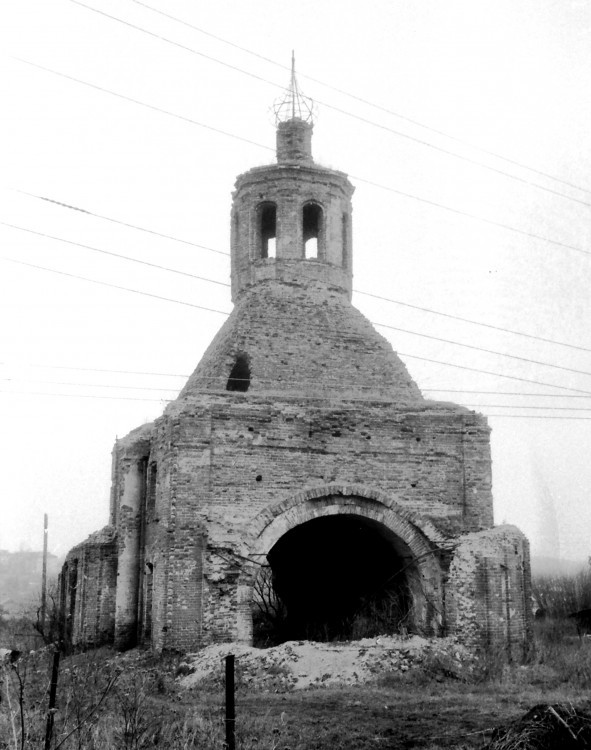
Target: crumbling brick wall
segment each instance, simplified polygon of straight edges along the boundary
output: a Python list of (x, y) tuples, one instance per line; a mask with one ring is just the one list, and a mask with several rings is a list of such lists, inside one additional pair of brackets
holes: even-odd
[[(254, 569), (279, 541), (278, 528), (290, 533), (297, 525), (333, 515), (353, 516), (388, 543), (407, 569), (416, 624), (432, 635), (448, 629), (472, 645), (503, 644), (508, 656), (517, 658), (529, 636), (528, 601), (529, 562), (527, 544), (515, 530), (493, 530), (489, 429), (485, 418), (457, 405), (425, 400), (391, 345), (350, 302), (352, 289), (351, 184), (345, 174), (314, 164), (311, 152), (311, 124), (294, 116), (278, 125), (278, 164), (255, 168), (239, 176), (233, 196), (231, 227), (232, 296), (235, 306), (178, 397), (154, 424), (144, 425), (117, 442), (114, 450), (110, 515), (113, 537), (80, 545), (70, 553), (62, 578), (62, 605), (71, 615), (71, 640), (77, 643), (96, 643), (99, 637), (110, 638), (122, 649), (143, 641), (159, 649), (193, 650), (211, 642), (251, 638), (250, 604)], [(116, 570), (116, 591), (80, 586), (80, 576), (99, 571), (111, 583)], [(307, 254), (306, 241), (316, 240), (317, 255)], [(275, 242), (275, 258), (269, 252), (269, 241)]]
[(115, 601), (117, 582), (117, 554), (116, 533), (114, 527), (109, 526), (91, 535), (86, 541), (75, 547), (68, 553), (58, 583), (62, 621), (61, 637), (66, 647), (93, 647), (113, 642), (115, 629)]
[(484, 648), (501, 659), (506, 658), (511, 661), (521, 661), (527, 656), (531, 644), (533, 621), (530, 581), (531, 577), (528, 541), (515, 526), (501, 526), (489, 530), (464, 536), (459, 541), (455, 549), (449, 572), (446, 605), (449, 631), (454, 634), (469, 647)]

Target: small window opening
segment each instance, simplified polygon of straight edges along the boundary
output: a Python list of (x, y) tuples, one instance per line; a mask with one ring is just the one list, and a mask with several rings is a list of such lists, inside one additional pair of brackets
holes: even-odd
[(272, 203), (264, 203), (259, 208), (259, 212), (260, 258), (274, 258), (276, 254), (276, 205)]
[(316, 259), (319, 257), (318, 252), (318, 241), (320, 234), (322, 219), (322, 209), (318, 204), (312, 203), (304, 205), (303, 212), (303, 225), (304, 257), (307, 259)]
[(226, 388), (227, 391), (234, 391), (245, 392), (249, 389), (250, 383), (250, 369), (248, 359), (245, 355), (239, 355), (231, 371)]

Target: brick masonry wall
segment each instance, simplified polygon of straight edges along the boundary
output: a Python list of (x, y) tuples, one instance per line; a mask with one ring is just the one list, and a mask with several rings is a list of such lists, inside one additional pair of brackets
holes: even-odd
[(481, 415), (428, 401), (412, 410), (377, 402), (331, 404), (323, 400), (279, 399), (236, 393), (180, 400), (157, 422), (149, 458), (159, 465), (159, 485), (156, 495), (157, 527), (146, 550), (146, 558), (154, 561), (154, 642), (160, 647), (194, 649), (206, 642), (237, 638), (240, 562), (235, 553), (248, 556), (247, 529), (260, 514), (292, 498), (296, 490), (322, 488), (331, 484), (368, 486), (392, 498), (407, 512), (419, 519), (434, 544), (474, 529), (488, 528), (492, 523), (488, 427)]
[[(237, 178), (231, 221), (232, 294), (236, 306), (212, 342), (178, 398), (154, 424), (141, 426), (115, 445), (110, 510), (111, 537), (90, 539), (70, 552), (62, 577), (62, 607), (71, 614), (71, 639), (81, 645), (112, 637), (121, 649), (142, 641), (160, 649), (194, 650), (210, 642), (236, 639), (248, 642), (251, 634), (250, 601), (256, 566), (285, 531), (320, 516), (353, 515), (387, 535), (395, 554), (409, 562), (408, 580), (414, 602), (415, 621), (431, 635), (450, 630), (472, 645), (502, 645), (508, 658), (518, 658), (531, 632), (528, 611), (529, 560), (526, 540), (514, 529), (493, 530), (489, 428), (484, 417), (454, 404), (426, 401), (389, 343), (350, 302), (352, 278), (351, 199), (353, 188), (345, 174), (317, 166), (308, 157), (310, 129), (291, 124), (286, 130), (280, 164), (253, 169)], [(260, 257), (260, 203), (276, 204), (276, 258)], [(311, 201), (321, 208), (317, 259), (304, 258), (304, 206)], [(244, 393), (227, 389), (230, 374), (239, 362)], [(296, 143), (288, 130), (294, 125), (302, 138)], [(92, 583), (80, 584), (86, 575), (94, 576)]]
[(522, 533), (514, 526), (502, 526), (486, 531), (467, 535), (461, 539), (455, 550), (450, 568), (446, 606), (449, 630), (468, 646), (486, 648), (498, 658), (519, 661), (523, 660), (529, 651), (532, 636), (531, 575), (528, 542)]
[(74, 547), (68, 554), (60, 578), (60, 600), (66, 604), (62, 609), (67, 631), (66, 639), (71, 647), (92, 647), (113, 642), (115, 625), (115, 600), (117, 581), (117, 556), (116, 533), (114, 527), (108, 526), (93, 534), (83, 543)]
[(273, 280), (259, 283), (256, 292), (243, 294), (231, 314), (211, 343), (198, 366), (181, 393), (180, 400), (212, 391), (225, 391), (229, 375), (238, 354), (246, 356), (250, 363), (251, 379), (248, 394), (283, 397), (291, 394), (306, 399), (316, 396), (337, 400), (358, 399), (381, 400), (402, 404), (422, 403), (424, 398), (387, 340), (382, 337), (365, 317), (350, 304), (342, 292), (329, 290), (321, 282), (288, 286)]
[[(241, 560), (252, 553), (258, 541), (250, 531), (265, 514), (288, 503), (300, 491), (331, 494), (331, 487), (356, 487), (346, 510), (390, 525), (382, 505), (368, 513), (361, 496), (379, 493), (401, 512), (407, 514), (438, 562), (449, 541), (466, 532), (489, 528), (492, 524), (488, 425), (480, 415), (449, 405), (425, 401), (410, 410), (382, 402), (336, 402), (321, 399), (277, 398), (229, 392), (179, 400), (156, 422), (119, 441), (114, 462), (118, 468), (118, 574), (117, 641), (121, 648), (141, 640), (149, 619), (149, 641), (157, 648), (193, 650), (209, 642), (249, 637), (248, 590), (240, 586), (244, 568)], [(423, 589), (443, 607), (440, 563), (434, 566), (416, 567)], [(417, 615), (432, 633), (444, 625), (439, 615), (427, 612), (427, 602), (417, 594)], [(131, 471), (145, 470), (145, 482), (136, 481), (133, 517), (125, 489)], [(131, 533), (137, 547), (131, 568), (124, 566)], [(93, 641), (77, 619), (73, 627), (77, 641)], [(95, 617), (90, 590), (82, 606), (88, 619)], [(298, 510), (300, 522), (307, 511), (304, 501)], [(259, 558), (271, 550), (256, 548)], [(79, 554), (79, 564), (85, 569), (85, 557)], [(151, 601), (149, 615), (143, 605)]]

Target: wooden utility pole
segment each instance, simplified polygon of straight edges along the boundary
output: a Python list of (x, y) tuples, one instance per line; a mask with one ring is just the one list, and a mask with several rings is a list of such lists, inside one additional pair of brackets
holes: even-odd
[(41, 612), (40, 616), (41, 624), (41, 634), (45, 636), (46, 607), (47, 593), (47, 558), (48, 536), (48, 516), (46, 512), (44, 515), (44, 528), (43, 551), (42, 578), (41, 601)]

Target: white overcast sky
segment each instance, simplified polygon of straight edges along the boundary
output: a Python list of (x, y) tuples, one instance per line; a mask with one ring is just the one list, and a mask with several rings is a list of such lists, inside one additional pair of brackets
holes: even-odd
[[(0, 267), (2, 313), (0, 371), (2, 505), (0, 549), (41, 548), (44, 511), (50, 517), (50, 549), (59, 555), (107, 522), (111, 450), (116, 436), (158, 416), (192, 371), (225, 317), (190, 305), (231, 310), (228, 288), (90, 250), (88, 246), (227, 283), (231, 192), (236, 174), (273, 160), (274, 130), (270, 107), (287, 82), (291, 49), (295, 49), (301, 89), (318, 102), (312, 151), (319, 163), (348, 172), (354, 185), (354, 287), (404, 304), (380, 301), (356, 292), (354, 302), (371, 320), (404, 330), (381, 328), (427, 397), (460, 402), (487, 414), (492, 428), (493, 482), (496, 521), (516, 523), (529, 535), (535, 553), (558, 551), (567, 559), (590, 555), (591, 425), (591, 4), (590, 0), (302, 0), (298, 1), (96, 0), (17, 0), (1, 10), (0, 229), (3, 258)], [(34, 265), (181, 301), (184, 305), (30, 267)], [(488, 324), (489, 328), (415, 309), (410, 305)], [(106, 220), (102, 216), (186, 241), (179, 242)], [(451, 341), (512, 355), (508, 357), (460, 346)], [(40, 196), (90, 212), (77, 211), (31, 196)], [(503, 328), (571, 346), (510, 334)]]

